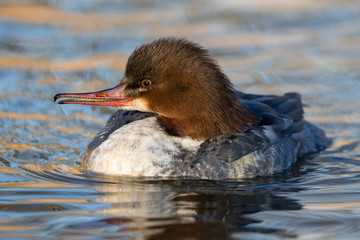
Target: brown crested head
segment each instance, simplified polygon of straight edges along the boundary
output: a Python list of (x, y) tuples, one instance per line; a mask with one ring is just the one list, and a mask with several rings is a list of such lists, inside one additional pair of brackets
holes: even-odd
[(255, 118), (248, 113), (244, 107), (239, 104), (238, 98), (233, 89), (230, 81), (217, 64), (210, 56), (208, 51), (193, 42), (180, 38), (162, 38), (135, 49), (129, 58), (126, 67), (124, 78), (122, 82), (127, 84), (125, 91), (129, 97), (138, 98), (139, 105), (144, 106), (145, 110), (158, 113), (158, 121), (168, 130), (172, 133), (181, 136), (187, 136), (197, 139), (204, 139), (221, 134), (229, 134), (245, 130), (255, 122)]
[(245, 130), (256, 122), (256, 118), (246, 111), (245, 107), (241, 105), (229, 79), (222, 71), (215, 61), (210, 57), (209, 52), (195, 43), (185, 39), (169, 37), (171, 38), (162, 38), (141, 46), (134, 51), (129, 58), (126, 67), (124, 77), (118, 86), (104, 91), (82, 94), (81, 98), (75, 94), (57, 94), (54, 99), (67, 97), (72, 99), (63, 100), (58, 103), (73, 103), (115, 106), (122, 109), (156, 112), (159, 123), (170, 133), (180, 136), (186, 136), (196, 139), (206, 139), (217, 135), (234, 133)]

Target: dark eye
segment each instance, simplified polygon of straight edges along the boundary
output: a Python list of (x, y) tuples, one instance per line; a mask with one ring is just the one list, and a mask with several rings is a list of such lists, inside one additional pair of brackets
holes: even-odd
[(143, 79), (141, 83), (143, 87), (147, 87), (151, 86), (152, 82), (148, 79), (144, 79), (144, 81)]

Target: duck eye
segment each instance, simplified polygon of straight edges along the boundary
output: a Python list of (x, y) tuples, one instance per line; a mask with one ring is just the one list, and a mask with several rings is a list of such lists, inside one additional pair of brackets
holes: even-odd
[(148, 79), (144, 79), (144, 81), (143, 79), (141, 83), (143, 87), (147, 87), (151, 86), (152, 82)]

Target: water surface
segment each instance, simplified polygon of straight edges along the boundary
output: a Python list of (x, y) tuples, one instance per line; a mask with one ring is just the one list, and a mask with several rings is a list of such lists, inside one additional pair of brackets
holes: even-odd
[[(0, 162), (0, 238), (7, 239), (226, 239), (360, 239), (360, 43), (360, 5), (358, 1), (310, 1), (255, 0), (243, 1), (100, 1), (43, 1), (29, 0), (15, 1), (5, 0), (0, 2)], [(185, 37), (198, 42), (211, 51), (237, 88), (245, 92), (279, 94), (294, 90), (301, 93), (305, 104), (306, 118), (323, 128), (333, 140), (333, 145), (325, 151), (301, 162), (289, 170), (271, 177), (226, 182), (117, 178), (106, 176), (93, 177), (84, 175), (79, 169), (86, 145), (114, 110), (110, 108), (70, 105), (63, 106), (52, 103), (52, 96), (59, 92), (83, 92), (108, 88), (118, 83), (122, 77), (127, 57), (135, 47), (159, 37), (172, 35)]]

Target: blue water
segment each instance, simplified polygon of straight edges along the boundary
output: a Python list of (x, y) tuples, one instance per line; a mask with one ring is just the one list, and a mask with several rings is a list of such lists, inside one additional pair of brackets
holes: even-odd
[[(360, 3), (356, 1), (284, 1), (280, 0), (216, 1), (55, 1), (0, 1), (0, 239), (257, 239), (360, 239), (360, 40)], [(324, 129), (333, 140), (333, 145), (324, 152), (303, 160), (287, 171), (266, 178), (246, 179), (230, 182), (146, 179), (103, 176), (99, 177), (86, 176), (79, 169), (86, 146), (92, 136), (101, 129), (107, 118), (116, 110), (109, 108), (72, 105), (57, 105), (52, 102), (52, 96), (59, 92), (83, 92), (103, 89), (114, 86), (122, 77), (127, 57), (135, 47), (162, 36), (182, 36), (195, 41), (208, 48), (239, 90), (252, 93), (280, 94), (290, 91), (296, 91), (302, 94), (307, 119)]]

